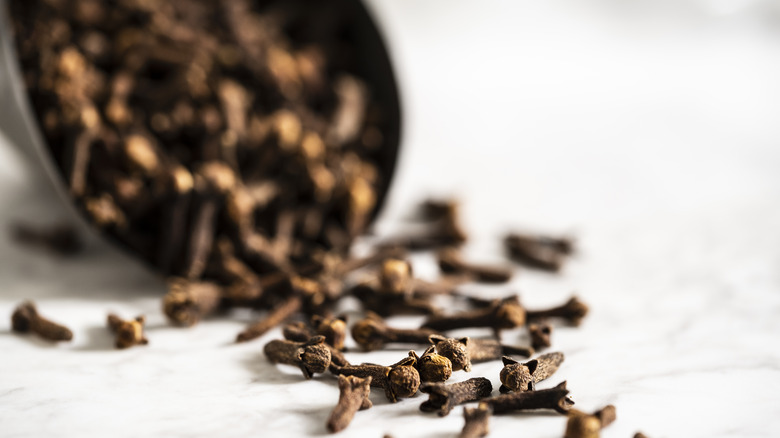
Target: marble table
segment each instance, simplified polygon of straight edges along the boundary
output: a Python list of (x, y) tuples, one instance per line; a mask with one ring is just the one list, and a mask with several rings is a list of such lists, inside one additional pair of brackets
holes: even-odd
[[(776, 437), (780, 428), (780, 128), (780, 8), (776, 1), (516, 1), (374, 0), (370, 2), (390, 39), (404, 90), (406, 129), (400, 168), (388, 204), (376, 227), (378, 235), (389, 235), (401, 227), (413, 203), (430, 194), (463, 198), (465, 220), (473, 235), (466, 252), (470, 258), (500, 262), (500, 236), (510, 228), (576, 235), (580, 251), (560, 276), (520, 269), (510, 285), (468, 288), (491, 297), (518, 291), (528, 308), (557, 304), (576, 292), (593, 310), (580, 328), (557, 328), (553, 343), (567, 358), (557, 375), (540, 389), (565, 380), (579, 409), (590, 411), (612, 402), (617, 408), (618, 420), (602, 433), (606, 437), (630, 437), (639, 429), (651, 437)], [(184, 330), (168, 326), (160, 310), (161, 282), (133, 260), (106, 243), (92, 239), (84, 255), (62, 260), (11, 243), (5, 231), (0, 234), (0, 436), (203, 436), (325, 436), (324, 423), (339, 394), (334, 380), (326, 375), (304, 382), (297, 369), (269, 364), (261, 354), (264, 341), (280, 336), (277, 330), (254, 342), (234, 346), (233, 336), (257, 315), (241, 312)], [(68, 214), (34, 166), (28, 166), (7, 142), (0, 139), (0, 230), (18, 219), (47, 224)], [(342, 437), (455, 437), (463, 424), (461, 407), (444, 419), (418, 412), (423, 394), (391, 405), (376, 391), (373, 409), (359, 413)], [(10, 333), (10, 312), (22, 299), (35, 299), (41, 311), (74, 328), (72, 343), (57, 345)], [(519, 414), (493, 418), (491, 436), (561, 437), (566, 419), (554, 414)], [(147, 315), (149, 346), (116, 352), (104, 321), (109, 310), (127, 317)], [(497, 388), (500, 362), (476, 365), (471, 373), (456, 372), (452, 381), (487, 375)], [(395, 362), (405, 351), (346, 354), (352, 362)], [(433, 258), (422, 254), (413, 260), (421, 276), (435, 279)], [(526, 342), (523, 331), (507, 331), (502, 338), (508, 342)], [(396, 324), (414, 327), (420, 319), (398, 318)]]

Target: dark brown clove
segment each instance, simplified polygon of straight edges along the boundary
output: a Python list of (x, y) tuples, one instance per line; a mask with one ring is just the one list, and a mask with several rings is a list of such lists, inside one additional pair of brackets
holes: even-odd
[(571, 409), (568, 414), (568, 420), (564, 438), (599, 438), (600, 434), (600, 430), (612, 423), (616, 418), (616, 409), (612, 404), (607, 406), (592, 414), (588, 414), (575, 409)]
[(17, 332), (22, 333), (32, 332), (47, 340), (54, 341), (70, 341), (73, 337), (72, 331), (66, 327), (44, 318), (38, 314), (37, 309), (34, 303), (30, 301), (25, 301), (16, 308), (12, 315), (12, 329)]
[(300, 310), (303, 304), (303, 299), (298, 295), (293, 295), (272, 310), (265, 318), (254, 323), (237, 335), (236, 342), (246, 342), (258, 338), (287, 319)]
[(488, 327), (493, 329), (497, 334), (503, 329), (510, 329), (524, 325), (526, 320), (526, 311), (520, 303), (518, 297), (515, 296), (504, 299), (495, 303), (487, 308), (464, 312), (457, 314), (445, 316), (434, 316), (430, 317), (423, 323), (422, 327), (426, 327), (438, 331), (444, 331), (472, 327)]
[(535, 390), (535, 384), (548, 378), (556, 372), (564, 359), (563, 353), (557, 352), (544, 354), (524, 363), (520, 363), (509, 357), (503, 357), (504, 366), (500, 373), (500, 379), (503, 385), (499, 388), (501, 392), (516, 392), (531, 391)]
[(264, 352), (268, 359), (273, 363), (279, 363), (298, 366), (306, 379), (311, 379), (314, 374), (325, 372), (331, 363), (330, 349), (324, 344), (325, 338), (322, 336), (316, 336), (305, 342), (298, 342), (283, 340), (274, 340), (268, 343), (264, 347)]
[(389, 327), (381, 317), (375, 313), (368, 311), (366, 317), (352, 326), (351, 333), (353, 338), (364, 350), (369, 351), (380, 349), (387, 344), (395, 343), (416, 344), (429, 344), (429, 336), (439, 334), (433, 330), (425, 329), (400, 329)]
[(481, 404), (475, 408), (464, 408), (464, 415), (465, 423), (460, 435), (458, 436), (461, 438), (480, 438), (486, 436), (489, 432), (489, 419), (491, 415), (490, 408)]
[(550, 340), (553, 329), (551, 325), (545, 322), (533, 323), (528, 324), (528, 328), (532, 347), (537, 351), (551, 346), (551, 340)]
[[(307, 324), (302, 322), (292, 322), (284, 326), (282, 331), (283, 337), (287, 340), (298, 342), (304, 342), (313, 337), (321, 334), (317, 333), (314, 328)], [(325, 345), (330, 349), (332, 366), (347, 366), (349, 363), (344, 355), (341, 351), (336, 349), (328, 343), (326, 337), (326, 341)]]
[(410, 354), (416, 359), (416, 367), (420, 376), (421, 382), (443, 382), (449, 379), (452, 374), (452, 363), (448, 358), (434, 352), (435, 346), (430, 346), (419, 358), (414, 350)]
[(392, 366), (385, 366), (373, 364), (367, 364), (331, 367), (331, 372), (339, 375), (363, 377), (372, 377), (371, 386), (378, 387), (385, 389), (385, 394), (389, 401), (393, 403), (397, 402), (399, 398), (407, 398), (413, 396), (419, 388), (420, 384), (420, 377), (418, 372), (415, 367), (416, 361), (414, 357), (408, 356)]
[(646, 435), (641, 432), (637, 432), (633, 437), (634, 438), (649, 438)]
[(458, 250), (454, 248), (446, 248), (438, 252), (438, 263), (442, 272), (449, 274), (464, 274), (477, 282), (488, 283), (503, 283), (507, 282), (512, 278), (513, 272), (511, 269), (502, 267), (471, 264), (463, 261)]
[(494, 414), (501, 414), (515, 411), (534, 410), (544, 409), (549, 410), (553, 410), (562, 414), (567, 414), (574, 402), (567, 397), (569, 392), (566, 388), (566, 382), (564, 381), (553, 388), (535, 391), (519, 392), (515, 392), (501, 395), (481, 401), (480, 404), (484, 404), (492, 408)]
[(550, 318), (559, 318), (574, 326), (579, 326), (589, 310), (587, 305), (581, 301), (576, 296), (569, 299), (567, 302), (560, 306), (544, 310), (530, 310), (526, 312), (526, 317), (529, 321)]
[(168, 292), (163, 298), (163, 311), (170, 321), (180, 326), (192, 326), (196, 324), (204, 317), (211, 314), (217, 310), (222, 298), (222, 290), (218, 285), (208, 282), (192, 282), (182, 278), (173, 278), (168, 281)]
[(76, 254), (83, 249), (83, 243), (80, 235), (73, 226), (66, 224), (57, 224), (47, 227), (37, 227), (27, 224), (16, 223), (12, 225), (11, 230), (12, 239), (22, 244), (41, 247), (61, 256), (68, 256)]
[(469, 379), (465, 381), (448, 385), (441, 383), (425, 383), (421, 385), (420, 391), (429, 394), (429, 399), (421, 404), (420, 409), (425, 412), (437, 412), (439, 416), (447, 416), (455, 406), (465, 403), (482, 399), (490, 396), (493, 388), (489, 379), (482, 377), (478, 377)]
[(332, 317), (326, 317), (318, 315), (314, 315), (311, 319), (311, 323), (317, 334), (325, 336), (326, 342), (334, 348), (341, 351), (345, 349), (345, 343), (347, 331), (346, 316)]
[(363, 378), (351, 376), (338, 375), (338, 382), (340, 393), (339, 400), (336, 406), (332, 412), (327, 422), (327, 427), (330, 432), (334, 433), (343, 430), (349, 425), (357, 411), (370, 408), (372, 404), (369, 398), (372, 377), (370, 376)]
[(506, 249), (511, 259), (519, 263), (529, 267), (554, 272), (558, 272), (561, 268), (566, 258), (573, 253), (573, 242), (569, 239), (517, 234), (511, 234), (505, 237), (504, 244)]
[(502, 345), (499, 341), (491, 339), (474, 339), (466, 337), (456, 339), (454, 338), (449, 338), (439, 335), (433, 335), (429, 337), (429, 342), (434, 344), (438, 353), (450, 359), (454, 371), (463, 370), (467, 372), (471, 372), (471, 364), (490, 361), (497, 360), (506, 355), (517, 355), (529, 357), (533, 354), (533, 350), (529, 348)]
[(107, 318), (107, 323), (111, 331), (115, 333), (116, 337), (115, 344), (116, 348), (121, 349), (125, 349), (137, 345), (144, 345), (148, 344), (148, 340), (144, 334), (144, 330), (145, 316), (139, 316), (132, 320), (124, 320), (114, 314), (109, 314)]

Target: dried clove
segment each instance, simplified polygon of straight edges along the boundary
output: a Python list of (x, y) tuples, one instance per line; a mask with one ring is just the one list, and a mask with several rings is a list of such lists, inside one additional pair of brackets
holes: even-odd
[(478, 438), (486, 436), (489, 432), (489, 420), (491, 413), (490, 408), (481, 404), (474, 408), (464, 408), (464, 415), (465, 423), (459, 438)]
[(559, 318), (574, 326), (579, 326), (589, 310), (587, 305), (581, 301), (576, 296), (569, 299), (567, 302), (560, 306), (544, 310), (538, 310), (536, 311), (530, 310), (526, 312), (526, 318), (530, 321), (548, 318)]
[(528, 328), (531, 339), (531, 346), (537, 351), (551, 346), (551, 342), (550, 338), (552, 333), (552, 326), (544, 321), (540, 323), (532, 323), (528, 324)]
[(520, 363), (509, 357), (503, 357), (504, 366), (500, 373), (500, 379), (503, 385), (499, 388), (501, 392), (516, 392), (531, 391), (535, 390), (535, 384), (548, 378), (557, 371), (560, 365), (564, 360), (563, 353), (556, 352), (544, 354), (536, 358), (524, 363)]
[(395, 343), (416, 344), (429, 344), (429, 336), (439, 334), (433, 330), (425, 329), (399, 329), (390, 327), (385, 323), (384, 319), (375, 313), (368, 311), (366, 317), (352, 326), (351, 333), (353, 338), (364, 350), (369, 351), (380, 349), (387, 344)]
[(592, 414), (588, 414), (575, 409), (571, 409), (568, 414), (568, 420), (564, 438), (598, 438), (600, 435), (600, 430), (612, 423), (616, 418), (616, 411), (614, 405), (609, 405)]
[(447, 357), (434, 353), (435, 347), (430, 345), (423, 354), (419, 358), (413, 350), (410, 354), (416, 359), (416, 367), (420, 376), (421, 382), (443, 382), (449, 379), (452, 374), (452, 363)]
[(265, 318), (254, 323), (237, 335), (236, 342), (246, 342), (258, 338), (290, 317), (295, 313), (299, 311), (303, 303), (302, 297), (296, 294), (291, 296), (271, 311)]
[(512, 278), (513, 272), (511, 269), (502, 267), (470, 264), (462, 260), (458, 250), (454, 248), (446, 248), (438, 252), (438, 263), (442, 272), (450, 274), (464, 274), (475, 281), (485, 283), (503, 283), (507, 282)]
[(434, 316), (430, 317), (423, 323), (422, 327), (428, 328), (439, 331), (444, 331), (472, 327), (488, 327), (493, 329), (497, 334), (503, 329), (510, 329), (524, 325), (526, 320), (526, 311), (520, 303), (518, 297), (514, 296), (499, 301), (487, 308), (464, 312), (459, 314), (444, 316)]
[(373, 406), (369, 399), (370, 389), (370, 385), (372, 380), (371, 376), (363, 378), (351, 376), (338, 375), (338, 382), (340, 394), (338, 403), (332, 412), (327, 422), (327, 427), (330, 432), (334, 433), (345, 429), (349, 424), (358, 410), (364, 410)]
[(170, 321), (180, 326), (192, 326), (196, 324), (204, 317), (213, 313), (218, 309), (222, 296), (222, 290), (218, 285), (208, 282), (192, 282), (182, 278), (171, 278), (168, 282), (168, 292), (163, 298), (163, 311)]
[(324, 336), (316, 336), (305, 342), (298, 342), (283, 340), (274, 340), (268, 343), (264, 347), (264, 352), (268, 359), (273, 363), (281, 363), (291, 365), (298, 366), (306, 379), (311, 379), (314, 374), (325, 372), (331, 363), (331, 358), (330, 349), (324, 343), (325, 339)]
[(566, 396), (570, 393), (566, 388), (566, 382), (564, 381), (553, 388), (535, 391), (515, 392), (501, 395), (481, 401), (480, 404), (484, 404), (492, 408), (494, 414), (501, 414), (516, 411), (545, 409), (552, 410), (562, 414), (567, 414), (574, 402)]
[(400, 398), (407, 398), (413, 396), (419, 388), (420, 384), (420, 376), (415, 367), (416, 361), (414, 357), (408, 356), (392, 366), (385, 366), (373, 364), (367, 364), (331, 367), (331, 371), (335, 374), (348, 376), (367, 377), (372, 377), (371, 386), (383, 388), (386, 396), (390, 402), (395, 403)]
[(326, 342), (334, 348), (341, 351), (345, 350), (345, 344), (347, 328), (346, 321), (346, 316), (332, 317), (324, 317), (319, 315), (315, 315), (311, 317), (311, 322), (317, 334), (325, 336)]
[(420, 391), (429, 394), (429, 399), (421, 404), (420, 409), (425, 412), (437, 412), (439, 416), (447, 416), (455, 406), (465, 403), (482, 399), (490, 396), (493, 388), (489, 379), (482, 377), (478, 377), (469, 379), (463, 382), (446, 385), (442, 383), (425, 383), (421, 385)]
[(17, 332), (22, 333), (32, 332), (47, 340), (54, 341), (70, 341), (73, 337), (72, 331), (66, 327), (51, 321), (40, 316), (34, 303), (30, 301), (25, 301), (16, 308), (12, 315), (12, 329)]
[(428, 341), (434, 344), (438, 353), (450, 359), (454, 371), (461, 370), (471, 372), (471, 364), (500, 359), (503, 355), (519, 355), (529, 357), (533, 354), (533, 350), (529, 348), (502, 345), (499, 341), (491, 339), (473, 339), (466, 337), (456, 339), (454, 338), (449, 338), (439, 335), (431, 335)]
[(12, 238), (19, 243), (31, 246), (39, 246), (61, 256), (69, 256), (79, 253), (83, 248), (83, 243), (81, 237), (77, 231), (73, 226), (66, 224), (57, 224), (47, 227), (37, 227), (27, 224), (18, 223), (11, 226), (11, 230)]
[(570, 239), (560, 238), (555, 238), (544, 236), (535, 236), (519, 234), (511, 234), (505, 237), (504, 244), (510, 258), (521, 264), (533, 268), (554, 272), (558, 272), (561, 268), (566, 258), (573, 253), (574, 244)]
[(137, 345), (144, 345), (148, 344), (148, 340), (144, 334), (144, 330), (145, 316), (139, 316), (132, 320), (124, 320), (114, 314), (109, 314), (107, 318), (107, 324), (111, 331), (115, 333), (116, 337), (115, 344), (116, 348), (121, 349), (125, 349)]

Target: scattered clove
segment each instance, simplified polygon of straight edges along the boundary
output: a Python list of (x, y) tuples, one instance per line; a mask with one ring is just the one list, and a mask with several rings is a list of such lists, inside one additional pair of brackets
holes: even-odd
[(66, 327), (51, 321), (40, 316), (34, 303), (30, 301), (25, 301), (16, 308), (12, 315), (12, 329), (17, 332), (22, 333), (32, 332), (47, 340), (54, 341), (70, 341), (73, 337), (72, 331)]
[(73, 226), (66, 224), (57, 224), (47, 227), (35, 227), (29, 224), (18, 223), (11, 226), (11, 230), (12, 238), (21, 244), (40, 247), (62, 256), (69, 256), (79, 253), (83, 248), (83, 243), (81, 237), (77, 231)]
[(490, 408), (485, 405), (481, 404), (474, 408), (464, 408), (464, 413), (465, 423), (459, 438), (480, 438), (486, 436), (489, 432), (489, 420), (491, 413)]
[(530, 321), (548, 318), (559, 318), (574, 326), (579, 326), (589, 310), (587, 305), (581, 301), (576, 296), (569, 299), (567, 302), (560, 306), (544, 310), (540, 310), (534, 311), (530, 310), (526, 312), (526, 318)]
[(425, 412), (437, 412), (439, 416), (447, 416), (455, 406), (465, 403), (482, 399), (490, 396), (493, 388), (489, 379), (482, 377), (478, 377), (469, 379), (463, 382), (446, 385), (442, 383), (425, 383), (421, 385), (420, 391), (429, 394), (429, 399), (421, 404), (420, 409)]
[(139, 316), (132, 320), (124, 320), (114, 314), (109, 314), (107, 318), (107, 323), (111, 331), (115, 333), (116, 337), (115, 346), (119, 349), (125, 349), (137, 345), (144, 345), (148, 344), (148, 340), (144, 334), (144, 330), (145, 316)]
[(509, 357), (503, 357), (504, 366), (500, 373), (500, 379), (503, 385), (499, 388), (502, 393), (509, 392), (535, 391), (535, 384), (548, 378), (557, 371), (560, 365), (564, 360), (564, 354), (557, 352), (544, 354), (536, 358), (524, 363), (520, 363)]
[(544, 236), (535, 236), (519, 234), (511, 234), (505, 237), (504, 244), (510, 258), (521, 264), (533, 268), (554, 272), (558, 272), (561, 268), (566, 258), (573, 253), (574, 245), (570, 239), (560, 238), (555, 238)]
[(573, 409), (569, 410), (567, 425), (564, 438), (598, 438), (600, 435), (600, 430), (612, 423), (616, 418), (616, 411), (614, 405), (608, 405), (593, 414), (589, 414)]
[(385, 323), (384, 319), (375, 313), (368, 311), (366, 317), (352, 326), (351, 333), (353, 338), (364, 350), (369, 351), (376, 350), (381, 348), (388, 344), (394, 343), (411, 344), (428, 344), (430, 336), (438, 333), (428, 329), (399, 329), (390, 327)]
[(439, 335), (431, 335), (428, 340), (435, 345), (437, 353), (450, 359), (454, 371), (463, 370), (467, 372), (471, 372), (471, 364), (496, 360), (505, 355), (517, 355), (529, 357), (533, 354), (533, 350), (529, 348), (502, 345), (499, 341), (491, 339), (473, 339), (466, 337), (456, 339), (454, 338), (449, 338)]
[(373, 406), (369, 399), (370, 389), (370, 385), (372, 380), (371, 376), (363, 378), (351, 376), (338, 375), (338, 382), (340, 393), (339, 400), (337, 405), (332, 412), (327, 422), (327, 428), (332, 433), (338, 432), (345, 429), (349, 424), (358, 410), (364, 410)]
[(275, 340), (271, 341), (264, 346), (264, 353), (272, 363), (281, 363), (291, 365), (298, 366), (306, 379), (311, 379), (314, 374), (325, 372), (331, 363), (330, 349), (325, 345), (323, 345), (325, 340), (324, 336), (316, 336), (305, 342), (296, 342), (284, 340)]
[(540, 323), (532, 323), (528, 324), (528, 328), (531, 339), (531, 344), (534, 350), (539, 350), (551, 347), (551, 342), (552, 326), (544, 321)]
[(494, 414), (501, 414), (515, 411), (534, 410), (542, 409), (555, 411), (562, 414), (567, 414), (574, 402), (566, 396), (570, 393), (566, 388), (566, 382), (562, 382), (552, 389), (547, 389), (535, 391), (515, 392), (501, 395), (481, 401), (480, 404), (484, 404), (492, 408)]
[(419, 358), (413, 350), (410, 354), (416, 359), (416, 368), (420, 376), (421, 382), (443, 382), (449, 379), (452, 374), (452, 363), (447, 357), (434, 353), (435, 347), (430, 345), (423, 354)]
[(520, 303), (518, 297), (512, 296), (499, 301), (487, 308), (464, 312), (459, 314), (444, 316), (431, 316), (423, 323), (422, 327), (440, 331), (444, 331), (472, 327), (485, 327), (492, 328), (497, 334), (503, 329), (510, 329), (524, 325), (526, 320), (526, 311)]
[(204, 317), (213, 313), (219, 306), (222, 296), (221, 288), (216, 284), (208, 282), (192, 282), (182, 278), (173, 278), (168, 281), (168, 292), (163, 298), (163, 311), (170, 321), (180, 326), (192, 326), (196, 324)]
[(438, 263), (442, 272), (449, 274), (464, 274), (475, 281), (483, 283), (506, 283), (512, 278), (513, 272), (511, 269), (502, 267), (470, 264), (462, 260), (458, 250), (454, 248), (446, 248), (438, 252)]
[(414, 357), (410, 356), (403, 359), (394, 365), (386, 366), (371, 364), (352, 365), (331, 367), (331, 371), (335, 374), (348, 376), (367, 377), (372, 377), (371, 386), (383, 388), (389, 401), (393, 403), (397, 402), (399, 398), (407, 398), (413, 396), (419, 388), (420, 384), (420, 377), (418, 372), (415, 367), (416, 361)]
[(246, 342), (257, 338), (261, 336), (284, 321), (298, 311), (299, 311), (303, 303), (303, 299), (298, 295), (292, 295), (286, 300), (271, 311), (265, 318), (254, 323), (237, 335), (236, 342)]

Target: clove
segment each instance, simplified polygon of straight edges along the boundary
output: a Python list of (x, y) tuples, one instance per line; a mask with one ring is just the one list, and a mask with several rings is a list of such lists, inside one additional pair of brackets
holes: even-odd
[(341, 366), (331, 367), (331, 371), (335, 374), (348, 376), (367, 377), (372, 377), (371, 386), (383, 388), (386, 396), (390, 402), (395, 403), (400, 398), (407, 398), (413, 396), (417, 391), (420, 385), (420, 376), (415, 367), (416, 361), (414, 357), (410, 356), (390, 366), (385, 366), (373, 364), (368, 364)]
[(338, 382), (340, 393), (339, 400), (336, 406), (332, 412), (327, 422), (327, 427), (330, 432), (334, 433), (345, 429), (350, 423), (358, 410), (364, 410), (373, 406), (369, 398), (372, 377), (370, 376), (363, 378), (351, 376), (338, 375)]
[(503, 385), (499, 388), (502, 393), (511, 392), (535, 391), (535, 384), (548, 378), (557, 371), (560, 365), (564, 360), (563, 353), (556, 352), (544, 354), (536, 358), (524, 363), (520, 363), (508, 357), (503, 358), (504, 366), (500, 373), (500, 379)]
[(454, 248), (446, 248), (438, 252), (438, 263), (442, 272), (449, 274), (464, 274), (477, 282), (486, 283), (506, 283), (512, 278), (513, 272), (511, 269), (502, 267), (471, 264), (463, 261), (458, 250)]
[(554, 272), (558, 272), (561, 268), (566, 258), (573, 253), (573, 243), (570, 239), (560, 238), (555, 238), (544, 236), (536, 236), (517, 234), (511, 234), (505, 237), (504, 244), (510, 258), (519, 263), (529, 267)]
[(471, 364), (496, 360), (505, 355), (517, 355), (529, 357), (533, 354), (533, 350), (529, 348), (502, 345), (499, 341), (491, 339), (473, 339), (466, 337), (455, 339), (437, 335), (433, 335), (429, 337), (429, 341), (435, 345), (437, 353), (449, 358), (452, 364), (453, 370), (463, 370), (467, 372), (471, 372)]
[(109, 314), (107, 318), (107, 323), (112, 332), (116, 334), (115, 346), (119, 349), (125, 349), (137, 345), (144, 345), (148, 344), (148, 340), (144, 334), (144, 330), (145, 316), (139, 316), (132, 320), (124, 320), (114, 314)]
[(589, 310), (587, 305), (581, 301), (576, 296), (569, 299), (567, 302), (560, 306), (545, 310), (531, 311), (530, 310), (526, 312), (526, 317), (529, 321), (550, 318), (559, 318), (574, 326), (579, 326)]
[(519, 392), (515, 392), (501, 395), (481, 401), (480, 405), (484, 404), (492, 408), (494, 414), (501, 414), (515, 411), (534, 410), (542, 409), (553, 410), (562, 414), (567, 414), (574, 402), (566, 396), (570, 393), (566, 388), (566, 382), (564, 381), (553, 388), (535, 391)]
[(600, 435), (600, 430), (612, 423), (616, 418), (616, 409), (612, 404), (607, 406), (592, 414), (588, 414), (575, 409), (571, 409), (568, 414), (568, 420), (564, 438), (598, 438)]
[(12, 329), (17, 332), (22, 333), (32, 332), (37, 334), (44, 339), (52, 341), (70, 341), (73, 337), (72, 331), (66, 327), (46, 319), (40, 316), (34, 303), (30, 301), (25, 301), (16, 308), (12, 315)]
[(540, 323), (534, 323), (528, 324), (528, 328), (531, 339), (531, 344), (534, 350), (540, 350), (544, 348), (548, 348), (551, 346), (551, 342), (550, 338), (552, 333), (552, 326), (545, 322)]
[(331, 362), (330, 349), (325, 345), (323, 345), (325, 340), (324, 336), (316, 336), (305, 342), (297, 342), (285, 340), (274, 340), (268, 343), (264, 347), (264, 353), (272, 363), (280, 363), (297, 366), (300, 368), (305, 378), (310, 379), (317, 373), (322, 373), (327, 370)]
[(524, 325), (526, 320), (526, 311), (520, 303), (518, 296), (512, 296), (496, 302), (487, 308), (468, 311), (453, 315), (445, 316), (431, 316), (423, 323), (422, 327), (426, 327), (438, 331), (444, 331), (470, 327), (488, 327), (493, 329), (497, 334), (503, 329), (510, 329)]
[(76, 254), (82, 250), (84, 246), (80, 235), (74, 227), (65, 223), (39, 228), (26, 224), (17, 223), (11, 226), (12, 239), (22, 244), (41, 247), (61, 256), (68, 256)]
[(258, 338), (287, 319), (300, 310), (304, 300), (297, 294), (290, 297), (275, 308), (264, 318), (252, 324), (243, 331), (237, 335), (236, 342), (240, 343), (249, 341)]
[(380, 349), (387, 344), (395, 343), (418, 344), (429, 344), (429, 336), (439, 334), (433, 330), (425, 329), (401, 329), (393, 328), (387, 325), (382, 317), (373, 312), (367, 312), (367, 316), (352, 326), (351, 333), (353, 338), (364, 350), (369, 351)]
[(474, 408), (464, 408), (464, 415), (465, 423), (459, 438), (480, 438), (486, 436), (489, 432), (489, 419), (491, 415), (490, 408), (481, 404)]
[(411, 351), (410, 355), (416, 359), (416, 367), (420, 376), (421, 382), (443, 382), (449, 379), (452, 374), (452, 363), (447, 357), (434, 353), (435, 347), (431, 346), (426, 349), (422, 356), (418, 357), (415, 351)]
[(465, 403), (482, 399), (490, 396), (493, 388), (489, 379), (482, 377), (478, 377), (469, 379), (465, 381), (448, 385), (441, 383), (422, 383), (420, 391), (429, 394), (429, 399), (420, 405), (420, 410), (427, 412), (437, 412), (439, 416), (447, 416), (455, 406)]
[(202, 318), (215, 312), (219, 306), (222, 296), (221, 288), (216, 284), (209, 282), (194, 282), (181, 278), (173, 278), (168, 281), (168, 292), (163, 298), (163, 311), (172, 323), (183, 326), (192, 326), (198, 323)]

